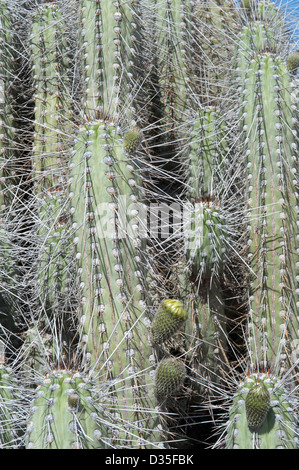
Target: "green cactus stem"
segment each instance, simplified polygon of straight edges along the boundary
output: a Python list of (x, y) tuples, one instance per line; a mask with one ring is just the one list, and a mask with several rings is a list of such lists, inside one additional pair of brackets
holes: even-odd
[(127, 2), (113, 2), (97, 0), (80, 0), (80, 14), (79, 19), (80, 23), (79, 34), (80, 38), (83, 75), (83, 92), (82, 107), (86, 115), (90, 115), (91, 119), (98, 118), (111, 118), (117, 121), (125, 105), (127, 106), (127, 118), (132, 120), (131, 104), (124, 97), (133, 92), (135, 85), (136, 67), (139, 62), (140, 26), (140, 16), (137, 1)]
[(159, 60), (157, 64), (159, 75), (161, 94), (161, 100), (163, 108), (164, 119), (163, 121), (168, 132), (175, 129), (179, 121), (181, 121), (187, 111), (188, 103), (190, 103), (192, 84), (190, 79), (191, 73), (190, 67), (191, 63), (190, 58), (192, 54), (192, 37), (190, 28), (192, 15), (192, 3), (188, 0), (180, 1), (174, 0), (163, 2), (155, 0), (154, 7), (153, 31), (155, 31), (155, 48), (157, 48)]
[(180, 298), (186, 298), (190, 319), (185, 330), (191, 364), (194, 370), (201, 370), (202, 375), (216, 382), (218, 375), (221, 379), (219, 371), (224, 366), (227, 347), (227, 322), (221, 284), (225, 267), (229, 262), (237, 232), (236, 223), (236, 218), (229, 206), (236, 206), (233, 195), (233, 187), (231, 175), (234, 158), (233, 151), (230, 147), (228, 129), (223, 118), (216, 108), (208, 106), (203, 108), (193, 122), (189, 143), (183, 155), (183, 162), (187, 168), (187, 188), (186, 195), (190, 201), (186, 204), (186, 223), (184, 220), (184, 242), (185, 256), (184, 261), (185, 269), (180, 275), (180, 283), (181, 287)]
[(101, 404), (94, 390), (94, 384), (91, 378), (80, 373), (66, 370), (56, 370), (47, 375), (37, 388), (34, 399), (31, 404), (31, 413), (26, 435), (26, 449), (86, 449), (105, 448), (109, 447), (109, 438), (107, 434), (106, 417), (108, 413)]
[(0, 448), (5, 449), (12, 448), (16, 449), (21, 447), (23, 436), (22, 431), (25, 424), (26, 406), (27, 408), (26, 398), (24, 399), (25, 386), (17, 379), (17, 369), (14, 364), (8, 365), (6, 355), (8, 349), (2, 339), (0, 342)]
[(67, 288), (68, 270), (68, 260), (66, 254), (61, 256), (64, 247), (61, 246), (67, 220), (64, 209), (65, 192), (67, 181), (67, 165), (69, 157), (69, 146), (68, 137), (71, 127), (70, 89), (68, 85), (68, 47), (65, 30), (66, 26), (61, 12), (56, 4), (49, 3), (40, 6), (35, 13), (32, 24), (31, 35), (31, 53), (32, 71), (35, 88), (35, 123), (33, 149), (34, 194), (34, 203), (37, 207), (38, 213), (37, 227), (34, 227), (40, 238), (40, 251), (37, 262), (37, 283), (44, 306), (50, 315), (61, 308), (61, 299)]
[(16, 296), (17, 270), (17, 260), (11, 255), (13, 250), (16, 228), (15, 211), (18, 212), (18, 202), (14, 197), (17, 187), (20, 195), (22, 191), (18, 186), (20, 181), (17, 176), (17, 172), (15, 144), (17, 139), (16, 134), (15, 109), (13, 105), (15, 86), (14, 82), (20, 82), (17, 74), (18, 70), (16, 65), (18, 53), (17, 44), (17, 34), (15, 30), (15, 26), (16, 16), (13, 10), (13, 6), (1, 1), (0, 6), (0, 101), (0, 166), (0, 240), (1, 258), (0, 265), (1, 275), (0, 288), (2, 297), (1, 301), (4, 301), (4, 308), (8, 311), (13, 310), (11, 305), (12, 301), (12, 296)]
[(194, 52), (193, 61), (196, 72), (194, 78), (196, 82), (195, 90), (200, 98), (200, 103), (213, 106), (220, 105), (222, 96), (225, 91), (225, 82), (229, 78), (230, 62), (232, 57), (234, 46), (234, 38), (240, 28), (240, 21), (236, 11), (233, 7), (231, 0), (205, 0), (200, 2), (196, 2), (194, 8), (194, 15), (193, 22), (194, 26), (193, 35), (193, 44)]
[(115, 437), (115, 445), (136, 447), (146, 445), (147, 438), (155, 444), (155, 439), (159, 439), (153, 430), (154, 424), (154, 414), (147, 411), (153, 407), (152, 379), (150, 373), (154, 364), (153, 352), (149, 337), (149, 321), (146, 301), (146, 262), (145, 239), (142, 233), (142, 181), (138, 169), (134, 164), (133, 155), (124, 152), (124, 143), (119, 130), (113, 122), (98, 122), (84, 126), (77, 137), (71, 164), (71, 176), (69, 192), (69, 210), (73, 224), (69, 236), (73, 241), (77, 275), (73, 289), (77, 304), (77, 316), (80, 323), (81, 349), (84, 363), (104, 374), (107, 380), (112, 380), (115, 385), (115, 400), (119, 411), (117, 421), (120, 432)]
[[(249, 247), (248, 260), (254, 273), (251, 286), (250, 303), (250, 323), (249, 338), (256, 364), (263, 363), (265, 368), (268, 360), (272, 364), (277, 363), (279, 353), (281, 367), (283, 372), (290, 353), (291, 340), (298, 337), (298, 289), (296, 282), (298, 259), (298, 242), (296, 238), (298, 216), (294, 209), (298, 203), (296, 164), (298, 156), (298, 145), (296, 133), (296, 109), (297, 104), (296, 91), (281, 57), (271, 52), (260, 53), (260, 48), (252, 59), (248, 60), (245, 74), (240, 73), (239, 77), (243, 83), (241, 90), (242, 99), (240, 119), (244, 145), (244, 153), (247, 164), (248, 218)], [(261, 28), (260, 22), (256, 28), (252, 27), (252, 31)]]

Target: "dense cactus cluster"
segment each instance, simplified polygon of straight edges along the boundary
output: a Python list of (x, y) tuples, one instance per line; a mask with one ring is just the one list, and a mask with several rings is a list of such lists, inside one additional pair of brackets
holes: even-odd
[(0, 166), (0, 448), (53, 449), (107, 449), (298, 448), (299, 269), (298, 146), (299, 54), (288, 25), (286, 13), (270, 0), (130, 0), (55, 0), (0, 0)]

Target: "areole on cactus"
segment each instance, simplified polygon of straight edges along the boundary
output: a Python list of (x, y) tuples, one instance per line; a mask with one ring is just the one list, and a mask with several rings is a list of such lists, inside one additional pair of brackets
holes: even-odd
[(298, 448), (299, 237), (298, 232), (298, 50), (288, 30), (288, 18), (283, 8), (268, 0), (207, 0), (203, 1), (175, 0), (58, 0), (54, 2), (4, 0), (0, 2), (1, 171), (0, 186), (0, 288), (0, 448), (52, 449), (128, 449), (231, 448), (254, 449)]

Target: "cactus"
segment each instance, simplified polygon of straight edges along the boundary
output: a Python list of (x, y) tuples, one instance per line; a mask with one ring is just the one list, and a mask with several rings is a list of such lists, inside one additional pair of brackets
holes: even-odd
[(183, 307), (182, 302), (175, 300), (169, 299), (165, 299), (160, 307), (157, 311), (152, 322), (151, 329), (151, 333), (153, 342), (158, 344), (165, 341), (173, 336), (184, 323), (187, 319), (187, 313)]
[[(74, 374), (66, 370), (58, 370), (52, 372), (44, 378), (36, 390), (36, 395), (31, 404), (31, 414), (26, 433), (26, 449), (74, 449), (78, 448), (89, 449), (106, 447), (109, 438), (103, 435), (104, 425), (105, 420), (101, 405), (97, 403), (98, 399), (93, 391), (91, 379), (78, 373)], [(102, 422), (99, 421), (102, 414)]]
[(267, 373), (260, 373), (248, 376), (239, 386), (234, 397), (228, 428), (226, 448), (230, 448), (251, 449), (256, 448), (260, 449), (293, 448), (297, 448), (297, 424), (293, 414), (294, 412), (292, 400), (289, 396), (282, 382), (273, 377)]
[(291, 73), (296, 74), (299, 67), (299, 51), (295, 51), (288, 56), (286, 64), (287, 68), (287, 70)]
[[(297, 216), (292, 208), (296, 206), (296, 180), (293, 176), (296, 170), (294, 165), (293, 156), (297, 153), (296, 134), (292, 109), (294, 91), (284, 63), (279, 56), (270, 52), (262, 53), (259, 49), (255, 56), (251, 61), (246, 73), (247, 82), (243, 91), (244, 103), (242, 110), (241, 124), (246, 144), (244, 150), (247, 156), (248, 199), (248, 220), (251, 227), (249, 237), (250, 249), (248, 255), (255, 274), (252, 286), (252, 299), (249, 304), (254, 317), (255, 332), (258, 336), (253, 341), (257, 348), (256, 355), (256, 363), (277, 362), (277, 350), (286, 348), (285, 337), (288, 331), (291, 338), (297, 335), (296, 302), (296, 286), (292, 283), (296, 272), (296, 241), (292, 241), (297, 231), (296, 224)], [(277, 181), (277, 186), (271, 188), (271, 181)], [(274, 123), (270, 117), (275, 116)]]
[(174, 395), (177, 391), (178, 393), (182, 387), (184, 380), (186, 376), (186, 371), (184, 363), (180, 360), (175, 358), (170, 358), (166, 359), (163, 359), (158, 365), (155, 375), (155, 381), (156, 393), (157, 397), (163, 398)]
[(298, 448), (298, 252), (298, 52), (289, 32), (285, 11), (269, 0), (242, 0), (239, 5), (229, 0), (182, 1), (172, 0), (60, 0), (45, 2), (38, 0), (0, 0), (1, 127), (0, 230), (0, 341), (0, 448), (73, 449), (231, 448), (254, 449)]

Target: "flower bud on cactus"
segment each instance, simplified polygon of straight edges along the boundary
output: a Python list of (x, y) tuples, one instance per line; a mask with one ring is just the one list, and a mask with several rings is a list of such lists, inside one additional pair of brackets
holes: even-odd
[(135, 127), (131, 129), (125, 134), (124, 139), (123, 146), (124, 144), (124, 151), (127, 153), (133, 153), (137, 150), (139, 146), (142, 141), (142, 133), (141, 129), (137, 126), (135, 126)]
[(156, 397), (167, 397), (173, 395), (180, 390), (183, 384), (184, 380), (186, 376), (186, 371), (184, 363), (180, 359), (174, 358), (168, 358), (162, 360), (157, 367), (155, 379), (156, 393)]
[(247, 9), (245, 10), (250, 10), (254, 8), (254, 5), (258, 2), (255, 0), (242, 0), (240, 5), (241, 7)]
[(286, 62), (287, 70), (291, 73), (296, 74), (299, 68), (299, 50), (297, 50), (289, 55)]
[(262, 449), (291, 448), (296, 448), (298, 444), (296, 418), (294, 406), (296, 406), (293, 399), (287, 384), (273, 375), (266, 373), (254, 373), (241, 382), (237, 389), (233, 403), (229, 413), (229, 421), (227, 424), (227, 437), (226, 448), (251, 449), (255, 448)]
[(270, 394), (264, 383), (260, 382), (251, 388), (246, 396), (245, 405), (247, 420), (249, 426), (252, 430), (256, 430), (260, 428), (264, 421), (269, 410), (270, 406)]
[(152, 323), (152, 338), (154, 343), (158, 343), (163, 342), (167, 340), (183, 325), (186, 320), (188, 315), (183, 306), (182, 302), (178, 300), (166, 299), (162, 303), (155, 316)]

